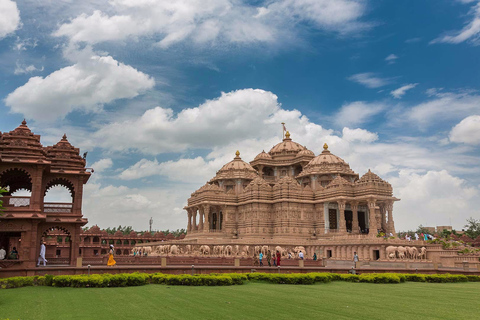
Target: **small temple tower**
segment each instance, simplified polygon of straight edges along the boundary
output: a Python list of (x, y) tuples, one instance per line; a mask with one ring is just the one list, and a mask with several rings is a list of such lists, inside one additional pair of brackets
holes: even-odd
[[(82, 209), (83, 186), (88, 180), (91, 174), (85, 167), (87, 161), (79, 155), (79, 149), (72, 146), (68, 141), (66, 135), (55, 145), (44, 147), (40, 141), (40, 136), (32, 133), (24, 120), (21, 125), (11, 132), (0, 132), (0, 187), (9, 190), (2, 196), (4, 211), (0, 215), (0, 246), (9, 252), (16, 246), (18, 253), (19, 260), (3, 260), (3, 264), (8, 263), (6, 267), (23, 268), (34, 267), (40, 250), (40, 242), (48, 238), (50, 232), (56, 235), (60, 232), (65, 234), (62, 249), (54, 249), (47, 247), (46, 258), (63, 258), (60, 264), (74, 265), (79, 254), (79, 246), (81, 227), (87, 223), (87, 219), (83, 218)], [(65, 202), (45, 202), (45, 197), (50, 189), (56, 186), (66, 187), (71, 196), (71, 201)]]

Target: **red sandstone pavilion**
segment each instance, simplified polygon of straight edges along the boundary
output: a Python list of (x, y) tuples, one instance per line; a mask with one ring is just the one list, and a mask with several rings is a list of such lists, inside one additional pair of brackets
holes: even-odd
[(393, 196), (393, 187), (370, 170), (360, 178), (343, 159), (331, 153), (326, 143), (322, 153), (317, 156), (305, 147), (293, 141), (287, 131), (285, 138), (267, 153), (263, 151), (249, 163), (243, 161), (238, 150), (235, 158), (220, 169), (214, 178), (192, 194), (187, 207), (188, 216), (187, 239), (240, 239), (261, 242), (289, 241), (302, 242), (306, 240), (327, 239), (333, 236), (375, 237), (380, 230), (393, 235), (395, 231), (392, 211), (394, 201), (400, 200)]

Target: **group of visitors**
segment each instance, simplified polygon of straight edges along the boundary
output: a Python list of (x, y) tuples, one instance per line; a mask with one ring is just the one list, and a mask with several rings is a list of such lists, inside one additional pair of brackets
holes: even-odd
[(19, 259), (19, 255), (17, 250), (16, 247), (13, 247), (7, 257), (7, 252), (4, 247), (1, 247), (0, 250), (0, 260), (8, 259), (13, 260), (17, 260)]
[[(271, 254), (273, 253), (269, 250), (268, 250), (266, 255), (266, 259), (269, 267), (274, 266), (280, 266), (281, 256), (280, 252), (277, 250), (275, 254)], [(264, 254), (261, 251), (258, 255), (254, 253), (253, 257), (254, 263), (254, 265), (264, 266), (263, 261)]]

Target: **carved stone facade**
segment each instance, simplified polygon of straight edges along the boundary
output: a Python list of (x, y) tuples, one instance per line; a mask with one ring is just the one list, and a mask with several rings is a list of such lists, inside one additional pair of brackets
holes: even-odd
[[(44, 147), (40, 142), (40, 136), (32, 133), (24, 120), (21, 125), (11, 132), (0, 132), (0, 187), (8, 189), (8, 193), (4, 194), (2, 198), (5, 209), (0, 218), (0, 246), (9, 252), (16, 246), (19, 258), (17, 262), (18, 267), (33, 267), (36, 263), (40, 248), (40, 241), (45, 239), (50, 232), (62, 232), (69, 240), (67, 264), (74, 265), (79, 251), (81, 228), (87, 221), (82, 214), (82, 202), (83, 186), (88, 180), (91, 174), (85, 167), (86, 161), (79, 154), (79, 149), (72, 146), (65, 135), (56, 145)], [(63, 186), (70, 192), (72, 201), (67, 203), (49, 203), (44, 201), (45, 196), (50, 188), (56, 186)], [(29, 192), (29, 196), (16, 196), (17, 191)]]
[(393, 202), (400, 200), (393, 196), (393, 187), (370, 170), (360, 178), (344, 160), (330, 152), (326, 143), (322, 153), (317, 156), (305, 147), (293, 141), (288, 131), (283, 141), (276, 145), (267, 153), (263, 151), (249, 163), (243, 161), (238, 150), (234, 159), (222, 167), (212, 179), (192, 194), (186, 207), (188, 220), (186, 240), (233, 239), (246, 240), (260, 243), (280, 241), (299, 241), (355, 236), (375, 237), (379, 231), (395, 235), (393, 215)]

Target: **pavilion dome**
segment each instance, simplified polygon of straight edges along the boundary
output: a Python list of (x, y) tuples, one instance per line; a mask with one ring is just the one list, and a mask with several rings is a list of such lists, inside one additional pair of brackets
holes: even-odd
[(297, 177), (302, 177), (315, 174), (342, 174), (357, 177), (358, 179), (358, 174), (355, 173), (343, 159), (331, 153), (328, 149), (328, 145), (324, 143), (324, 149), (321, 154), (312, 159), (304, 168), (302, 172)]
[(278, 143), (277, 145), (273, 146), (269, 153), (272, 157), (290, 155), (290, 156), (294, 156), (301, 151), (306, 149), (305, 147), (298, 143), (293, 141), (290, 137), (290, 134), (287, 130), (285, 137), (282, 142)]
[(255, 160), (266, 159), (271, 160), (272, 158), (272, 156), (264, 151), (263, 151), (257, 155), (254, 159)]
[(258, 176), (258, 172), (248, 163), (244, 161), (240, 158), (240, 153), (238, 150), (234, 159), (225, 165), (219, 170), (214, 178), (209, 181), (212, 182), (219, 180), (232, 179), (245, 179), (252, 180)]
[(52, 165), (52, 169), (63, 170), (73, 170), (80, 171), (84, 170), (86, 162), (79, 154), (79, 149), (72, 146), (67, 139), (65, 134), (58, 143), (53, 146), (49, 146), (45, 148), (47, 153), (47, 158), (51, 161)]
[(0, 133), (0, 157), (3, 161), (8, 160), (35, 162), (46, 162), (46, 153), (40, 141), (40, 136), (33, 133), (29, 129), (25, 120), (23, 120), (22, 124), (12, 131), (3, 133)]

